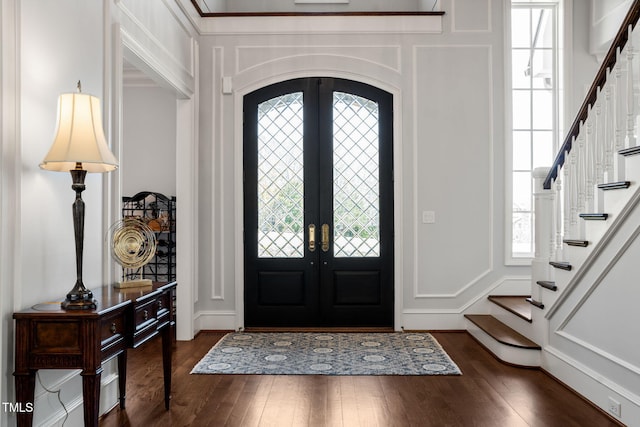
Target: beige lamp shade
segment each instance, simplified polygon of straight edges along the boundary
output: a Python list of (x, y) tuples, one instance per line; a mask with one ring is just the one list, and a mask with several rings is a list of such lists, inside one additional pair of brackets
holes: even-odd
[(118, 166), (118, 161), (109, 149), (104, 134), (102, 124), (100, 103), (99, 99), (91, 95), (82, 93), (61, 94), (58, 100), (57, 129), (53, 143), (48, 153), (40, 165), (42, 169), (65, 172), (76, 169), (76, 164), (81, 163), (83, 169), (89, 172), (107, 172), (115, 170)]

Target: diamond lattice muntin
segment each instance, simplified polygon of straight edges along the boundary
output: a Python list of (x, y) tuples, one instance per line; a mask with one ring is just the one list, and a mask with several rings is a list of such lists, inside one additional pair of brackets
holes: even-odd
[(380, 257), (379, 204), (379, 114), (378, 104), (368, 99), (348, 93), (334, 92), (333, 103), (333, 157), (334, 179), (333, 187), (334, 193), (333, 207), (334, 213), (334, 257)]
[(258, 258), (300, 258), (304, 256), (304, 228), (303, 133), (303, 92), (296, 92), (277, 97), (261, 103), (258, 107)]

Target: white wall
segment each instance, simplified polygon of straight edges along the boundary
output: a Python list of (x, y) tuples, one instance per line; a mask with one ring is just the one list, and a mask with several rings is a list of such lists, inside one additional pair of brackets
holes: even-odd
[[(75, 92), (78, 79), (82, 81), (83, 92), (93, 94), (102, 99), (103, 56), (102, 51), (103, 37), (102, 4), (72, 0), (52, 3), (28, 0), (21, 2), (21, 123), (22, 197), (21, 201), (22, 281), (22, 306), (28, 306), (48, 298), (56, 298), (70, 290), (75, 284), (75, 252), (73, 226), (70, 207), (76, 195), (71, 189), (71, 178), (69, 174), (44, 171), (38, 167), (50, 147), (54, 133), (58, 94), (65, 92)], [(84, 279), (86, 287), (101, 286), (102, 242), (101, 224), (102, 212), (101, 174), (87, 174), (86, 190), (82, 195), (87, 208), (85, 224)], [(74, 10), (77, 15), (71, 14), (68, 10)]]
[[(14, 286), (20, 270), (16, 264), (19, 258), (16, 254), (19, 247), (17, 237), (19, 233), (16, 229), (19, 225), (19, 146), (19, 112), (17, 54), (18, 3), (14, 0), (3, 0), (0, 4), (0, 28), (2, 43), (0, 47), (0, 173), (0, 338), (0, 402), (11, 402), (13, 397), (13, 388), (10, 383), (13, 366), (13, 321), (10, 315), (16, 307), (14, 300)], [(0, 414), (0, 425), (9, 425), (10, 414), (3, 411)]]
[[(82, 80), (83, 91), (103, 98), (103, 5), (99, 2), (87, 2), (76, 0), (49, 2), (28, 0), (20, 2), (20, 84), (19, 88), (21, 108), (20, 143), (21, 174), (20, 193), (19, 266), (18, 285), (15, 290), (18, 308), (24, 308), (44, 300), (56, 301), (74, 286), (76, 274), (74, 237), (71, 207), (76, 194), (71, 190), (71, 178), (69, 174), (44, 171), (38, 167), (50, 147), (55, 129), (57, 98), (60, 93), (76, 91), (76, 81)], [(86, 190), (82, 195), (86, 205), (84, 252), (84, 283), (89, 288), (102, 286), (103, 231), (102, 226), (102, 175), (89, 173), (86, 180)], [(52, 415), (60, 415), (60, 406), (53, 399), (49, 400), (38, 384), (36, 388), (37, 402), (34, 417), (35, 422), (41, 422)], [(48, 387), (63, 388), (63, 392), (73, 396), (75, 387), (65, 380), (70, 373), (65, 371), (42, 374), (43, 381)]]
[[(76, 80), (82, 80), (83, 92), (93, 94), (102, 99), (105, 131), (115, 153), (121, 155), (121, 134), (122, 68), (125, 40), (147, 70), (155, 70), (154, 76), (173, 92), (173, 127), (163, 129), (183, 144), (180, 152), (173, 148), (173, 159), (181, 159), (186, 178), (182, 177), (182, 188), (195, 187), (189, 177), (193, 170), (194, 159), (180, 153), (192, 153), (196, 134), (190, 131), (188, 138), (178, 136), (177, 124), (193, 130), (197, 114), (195, 102), (188, 99), (196, 89), (197, 45), (193, 29), (175, 3), (165, 2), (60, 0), (55, 2), (44, 2), (37, 0), (2, 0), (0, 13), (2, 28), (2, 63), (1, 158), (0, 193), (2, 197), (0, 223), (0, 306), (2, 317), (0, 364), (2, 371), (0, 394), (3, 402), (14, 402), (13, 371), (13, 327), (12, 312), (44, 300), (56, 301), (65, 295), (75, 284), (75, 253), (71, 209), (74, 197), (69, 174), (41, 171), (38, 166), (48, 150), (54, 133), (57, 97), (60, 93), (76, 91)], [(100, 287), (108, 273), (104, 266), (110, 266), (103, 239), (111, 213), (119, 211), (119, 171), (106, 178), (92, 173), (86, 179), (87, 190), (82, 194), (86, 205), (84, 250), (84, 282), (87, 287)], [(49, 388), (62, 390), (61, 396), (70, 414), (65, 426), (82, 425), (82, 400), (81, 381), (77, 371), (44, 371), (39, 372), (43, 383)], [(66, 415), (55, 396), (36, 385), (34, 421), (36, 425), (58, 425)], [(116, 404), (117, 370), (113, 361), (103, 365), (101, 405), (103, 411)], [(176, 120), (178, 95), (190, 109), (181, 122)], [(15, 424), (15, 415), (0, 411), (0, 425)], [(188, 307), (180, 313), (189, 315), (191, 293), (179, 303)], [(187, 231), (194, 222), (187, 207), (183, 216), (187, 222)], [(192, 236), (187, 232), (184, 242), (187, 247)], [(190, 316), (183, 324), (191, 330)], [(187, 261), (185, 270), (195, 270)], [(176, 169), (172, 173), (175, 182)]]
[(590, 52), (602, 59), (610, 44), (611, 38), (616, 33), (626, 14), (632, 1), (630, 0), (590, 0), (591, 8), (591, 27), (589, 36)]
[(121, 163), (123, 195), (132, 196), (141, 191), (151, 191), (158, 192), (170, 197), (176, 194), (176, 95), (159, 86), (145, 87), (127, 86), (124, 88), (123, 107), (123, 150)]
[[(573, 102), (566, 109), (568, 115), (565, 128), (571, 125), (582, 103), (598, 69), (599, 65), (596, 55), (592, 53), (590, 44), (591, 36), (593, 33), (591, 24), (592, 18), (594, 12), (592, 2), (582, 1), (573, 1), (573, 12), (572, 39), (573, 47), (571, 61), (571, 68), (567, 71), (568, 75), (573, 76), (570, 80), (571, 85), (569, 88)], [(609, 42), (614, 34), (608, 34)]]
[[(244, 94), (271, 83), (299, 76), (334, 76), (363, 81), (394, 93), (396, 256), (396, 327), (423, 329), (461, 329), (464, 309), (491, 289), (530, 275), (528, 267), (504, 266), (504, 67), (503, 0), (451, 0), (442, 2), (442, 31), (429, 32), (433, 17), (384, 17), (383, 22), (362, 17), (352, 20), (333, 17), (211, 20), (204, 23), (201, 41), (201, 96), (200, 157), (200, 285), (198, 289), (198, 326), (206, 329), (242, 326), (242, 297), (243, 281), (241, 236), (242, 200), (242, 123), (239, 117)], [(223, 94), (220, 84), (224, 76), (233, 82), (233, 94)], [(435, 211), (436, 224), (421, 223), (423, 210)]]

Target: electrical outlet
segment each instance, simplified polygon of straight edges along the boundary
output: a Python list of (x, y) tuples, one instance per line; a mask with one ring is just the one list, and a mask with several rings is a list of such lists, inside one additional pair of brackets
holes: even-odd
[(609, 412), (613, 415), (619, 418), (621, 417), (621, 403), (610, 397), (609, 398), (608, 400), (609, 404)]
[(422, 222), (425, 224), (432, 224), (436, 222), (435, 217), (435, 212), (433, 211), (423, 211), (422, 214)]

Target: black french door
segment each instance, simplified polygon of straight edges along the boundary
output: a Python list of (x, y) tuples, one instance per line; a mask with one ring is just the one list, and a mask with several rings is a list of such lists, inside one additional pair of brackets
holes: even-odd
[(245, 326), (393, 326), (393, 244), (392, 95), (374, 87), (354, 81), (331, 78), (301, 78), (274, 84), (246, 95), (244, 101), (244, 206)]

